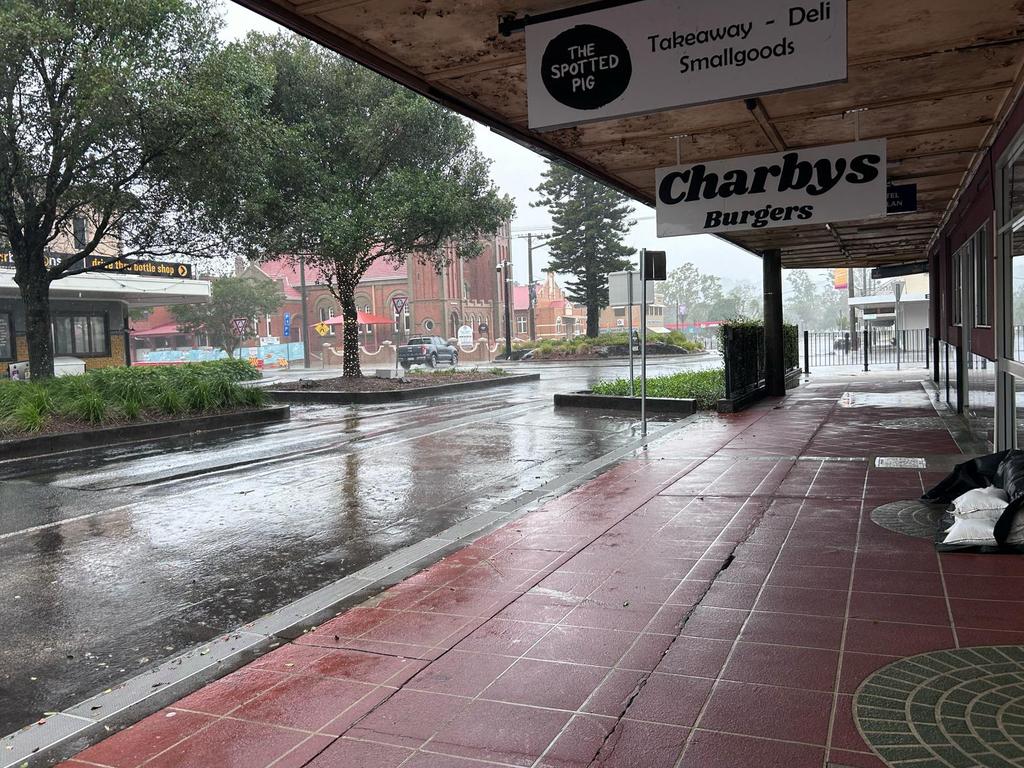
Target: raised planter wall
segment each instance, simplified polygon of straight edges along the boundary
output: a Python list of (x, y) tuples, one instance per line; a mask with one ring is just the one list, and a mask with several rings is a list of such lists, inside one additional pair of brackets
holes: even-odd
[(134, 442), (170, 437), (284, 421), (290, 419), (290, 407), (286, 405), (277, 405), (257, 410), (205, 416), (198, 416), (160, 422), (151, 422), (76, 432), (48, 434), (11, 440), (0, 444), (0, 461)]

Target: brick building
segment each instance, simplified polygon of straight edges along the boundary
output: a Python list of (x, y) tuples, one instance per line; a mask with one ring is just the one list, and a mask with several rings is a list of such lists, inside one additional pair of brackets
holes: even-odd
[[(548, 272), (544, 282), (537, 284), (534, 310), (536, 327), (536, 338), (570, 338), (585, 332), (586, 316), (585, 308), (576, 306), (567, 299), (553, 272)], [(529, 287), (517, 285), (514, 289), (514, 305), (513, 334), (515, 338), (529, 339)]]

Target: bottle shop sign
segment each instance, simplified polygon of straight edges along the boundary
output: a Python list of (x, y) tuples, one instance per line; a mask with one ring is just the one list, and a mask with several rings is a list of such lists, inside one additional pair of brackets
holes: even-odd
[(643, 0), (526, 26), (529, 128), (547, 129), (698, 104), (714, 102), (845, 80), (847, 76), (847, 0)]

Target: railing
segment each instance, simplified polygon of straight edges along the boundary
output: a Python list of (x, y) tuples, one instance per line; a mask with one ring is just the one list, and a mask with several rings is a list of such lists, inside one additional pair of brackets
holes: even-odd
[(931, 362), (931, 339), (928, 329), (899, 330), (898, 335), (890, 329), (873, 328), (852, 334), (842, 331), (828, 332), (804, 331), (800, 340), (800, 355), (806, 372), (816, 367), (857, 366), (869, 371), (871, 365), (894, 365), (898, 363), (928, 367)]

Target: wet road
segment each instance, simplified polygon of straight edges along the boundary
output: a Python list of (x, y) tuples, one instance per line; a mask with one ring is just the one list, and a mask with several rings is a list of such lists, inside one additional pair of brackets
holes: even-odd
[[(520, 364), (515, 372), (541, 372), (541, 381), (447, 397), (382, 406), (293, 406), (291, 422), (199, 440), (185, 439), (95, 451), (69, 458), (25, 460), (0, 464), (0, 735), (11, 732), (50, 711), (62, 709), (154, 665), (166, 658), (256, 618), (345, 575), (479, 513), (521, 497), (636, 439), (639, 424), (628, 415), (553, 409), (552, 393), (582, 389), (595, 380), (626, 373), (623, 365)], [(715, 364), (706, 359), (651, 362), (650, 375)]]

